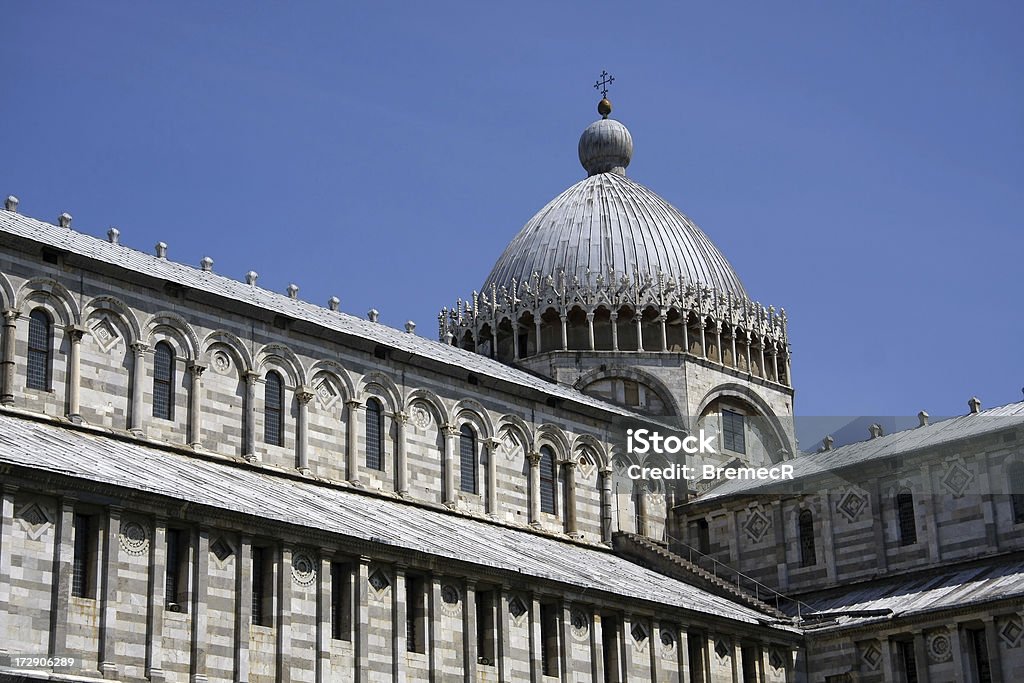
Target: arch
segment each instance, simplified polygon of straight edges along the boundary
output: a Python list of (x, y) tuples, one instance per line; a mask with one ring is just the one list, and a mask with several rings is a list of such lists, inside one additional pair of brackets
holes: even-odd
[(400, 401), (401, 392), (393, 380), (381, 371), (371, 371), (362, 376), (358, 383), (357, 396), (360, 400), (364, 400), (363, 395), (367, 393), (370, 387), (377, 387), (380, 391), (383, 398), (389, 403), (384, 407), (391, 411), (395, 412), (401, 404)]
[(133, 309), (116, 297), (108, 295), (100, 295), (92, 298), (85, 307), (82, 315), (83, 323), (87, 324), (94, 314), (105, 312), (112, 314), (121, 319), (130, 335), (126, 341), (129, 346), (133, 343), (141, 341), (143, 336), (137, 315)]
[[(785, 450), (789, 457), (793, 457), (793, 451), (792, 444), (782, 423), (765, 400), (750, 388), (736, 383), (726, 383), (712, 389), (702, 398), (694, 415), (698, 420), (713, 402), (720, 398), (731, 398), (739, 400), (747, 404), (764, 419), (771, 428), (777, 443)], [(773, 463), (779, 461), (778, 452), (768, 454)]]
[(537, 430), (536, 442), (538, 452), (544, 443), (553, 447), (556, 456), (559, 461), (567, 459), (571, 451), (571, 445), (563, 430), (555, 425), (548, 423), (541, 425)]
[(348, 370), (338, 363), (330, 360), (317, 360), (310, 368), (308, 372), (309, 382), (315, 391), (318, 378), (325, 377), (332, 381), (340, 391), (340, 398), (342, 402), (346, 402), (354, 398), (356, 391)]
[(571, 452), (574, 456), (585, 449), (592, 453), (595, 459), (594, 465), (599, 469), (603, 469), (609, 465), (608, 454), (607, 450), (602, 442), (594, 436), (586, 434), (582, 434), (577, 436), (572, 443)]
[(452, 414), (457, 422), (463, 415), (468, 413), (474, 417), (478, 423), (481, 432), (480, 436), (485, 439), (490, 438), (495, 435), (494, 427), (488, 412), (479, 402), (473, 399), (462, 399), (453, 407)]
[(7, 309), (12, 309), (16, 308), (16, 297), (14, 288), (7, 276), (0, 272), (0, 310)]
[(202, 359), (211, 364), (213, 360), (211, 352), (215, 346), (222, 346), (228, 349), (235, 357), (235, 361), (239, 364), (240, 374), (254, 369), (253, 357), (242, 341), (230, 332), (220, 330), (209, 333), (202, 342)]
[(145, 326), (145, 341), (152, 348), (155, 344), (155, 335), (162, 331), (169, 336), (176, 339), (187, 360), (196, 360), (200, 353), (200, 342), (194, 330), (185, 318), (176, 313), (169, 311), (161, 311), (150, 316)]
[(276, 343), (264, 345), (256, 355), (256, 371), (262, 374), (274, 368), (284, 371), (288, 375), (287, 379), (294, 388), (305, 384), (305, 373), (301, 362), (295, 353), (285, 345)]
[(450, 421), (450, 417), (446, 408), (442, 400), (433, 392), (426, 389), (418, 388), (410, 391), (407, 395), (403, 408), (408, 411), (417, 403), (425, 404), (434, 413), (434, 417), (438, 425), (442, 425), (446, 424)]
[(604, 379), (627, 379), (639, 382), (652, 389), (671, 411), (673, 416), (680, 416), (684, 414), (675, 396), (666, 384), (655, 376), (641, 369), (616, 365), (609, 365), (603, 370), (599, 367), (584, 373), (573, 383), (573, 388), (586, 393), (586, 387)]
[(16, 296), (15, 309), (20, 312), (24, 312), (26, 305), (32, 302), (37, 302), (51, 307), (57, 314), (61, 325), (66, 326), (81, 323), (81, 311), (75, 299), (65, 287), (52, 278), (39, 277), (28, 280), (21, 285)]

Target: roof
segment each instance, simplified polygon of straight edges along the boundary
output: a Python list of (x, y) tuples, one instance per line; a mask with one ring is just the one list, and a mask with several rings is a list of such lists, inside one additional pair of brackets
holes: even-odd
[(710, 500), (743, 494), (802, 490), (801, 481), (811, 483), (816, 476), (831, 473), (839, 474), (839, 470), (882, 460), (921, 449), (932, 448), (962, 440), (976, 438), (985, 434), (1024, 424), (1024, 402), (1018, 402), (898, 432), (812, 454), (803, 455), (785, 463), (793, 466), (793, 479), (780, 484), (737, 479), (726, 481), (693, 502), (697, 504)]
[(369, 321), (270, 291), (217, 274), (172, 261), (9, 211), (0, 210), (0, 233), (33, 241), (103, 263), (182, 285), (186, 287), (254, 306), (344, 334), (361, 338), (444, 364), (462, 375), (468, 372), (521, 386), (558, 398), (603, 411), (639, 419), (644, 419), (631, 411), (498, 362), (479, 354)]
[(276, 476), (264, 469), (164, 450), (87, 431), (0, 412), (0, 463), (146, 492), (224, 511), (229, 511), (480, 566), (553, 581), (579, 589), (610, 593), (632, 600), (643, 600), (752, 624), (769, 619), (764, 614), (639, 566), (606, 550), (420, 506), (301, 479)]
[[(873, 581), (842, 592), (819, 598), (801, 598), (804, 610), (813, 609), (814, 620), (832, 618), (828, 626), (841, 628), (863, 625), (949, 609), (959, 609), (1008, 598), (1019, 598), (1024, 592), (1024, 559), (1018, 557), (1000, 562), (988, 558), (983, 563), (959, 568), (948, 568), (940, 572), (927, 572), (910, 578), (898, 577), (891, 580)], [(791, 606), (787, 611), (796, 609)]]
[(481, 291), (491, 293), (492, 287), (513, 289), (513, 280), (519, 283), (527, 282), (534, 275), (557, 277), (564, 272), (570, 282), (575, 275), (584, 284), (602, 274), (608, 284), (608, 272), (615, 272), (615, 282), (624, 277), (662, 273), (686, 283), (715, 287), (720, 292), (748, 298), (737, 274), (727, 260), (695, 223), (654, 192), (618, 172), (595, 173), (571, 186), (538, 212), (513, 239), (493, 267)]

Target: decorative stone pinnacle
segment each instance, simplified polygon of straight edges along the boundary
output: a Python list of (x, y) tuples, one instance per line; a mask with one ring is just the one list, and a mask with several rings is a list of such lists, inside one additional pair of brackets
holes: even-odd
[(158, 242), (155, 246), (155, 253), (157, 258), (163, 259), (167, 259), (167, 253), (168, 245), (164, 242)]
[(208, 256), (201, 259), (200, 264), (202, 271), (207, 272), (212, 272), (214, 260)]
[(255, 286), (257, 282), (259, 275), (256, 271), (251, 270), (246, 273), (245, 278), (246, 283), (251, 286)]
[(405, 323), (405, 331), (408, 333), (413, 334), (415, 333), (416, 323), (410, 320)]
[(834, 442), (834, 437), (831, 435), (826, 435), (823, 440), (823, 450), (828, 451), (832, 450)]
[(291, 299), (296, 299), (300, 288), (296, 284), (292, 283), (288, 285), (286, 292)]
[(338, 311), (340, 306), (340, 300), (337, 296), (332, 296), (328, 301), (328, 306), (331, 311)]
[(968, 405), (970, 410), (970, 414), (978, 414), (981, 410), (981, 401), (978, 397), (974, 396), (968, 401)]
[(929, 414), (923, 410), (918, 413), (919, 425), (921, 427), (929, 425)]
[(58, 223), (60, 227), (65, 228), (71, 228), (72, 218), (71, 214), (64, 212), (58, 218)]
[(110, 227), (107, 232), (108, 242), (112, 244), (119, 244), (119, 239), (120, 231), (115, 227)]
[(9, 195), (5, 201), (5, 210), (12, 212), (17, 212), (19, 203), (19, 199), (13, 195)]
[(883, 435), (883, 429), (881, 425), (877, 423), (874, 423), (868, 426), (869, 434), (871, 439), (877, 438)]
[(376, 309), (370, 309), (367, 314), (368, 320), (371, 322), (375, 323), (379, 321), (379, 311)]

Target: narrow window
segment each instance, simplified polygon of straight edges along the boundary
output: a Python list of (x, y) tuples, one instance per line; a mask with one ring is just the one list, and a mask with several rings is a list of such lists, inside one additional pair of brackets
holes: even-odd
[(704, 668), (704, 638), (699, 634), (689, 633), (687, 640), (690, 668), (690, 674), (689, 683), (705, 683)]
[(331, 566), (331, 619), (332, 639), (351, 641), (351, 566), (345, 563), (333, 562)]
[(409, 652), (425, 653), (426, 637), (425, 581), (422, 577), (414, 576), (406, 576), (406, 647)]
[(722, 413), (724, 448), (735, 453), (745, 454), (745, 417), (738, 413), (728, 410), (723, 410)]
[(53, 326), (51, 316), (42, 308), (36, 308), (30, 313), (29, 327), (26, 387), (33, 389), (47, 391), (51, 391)]
[(481, 591), (476, 594), (477, 626), (477, 643), (478, 663), (486, 665), (495, 665), (495, 643), (497, 635), (495, 614), (496, 610), (496, 597), (494, 591)]
[(899, 659), (905, 683), (918, 683), (916, 657), (913, 642), (899, 641), (897, 644)]
[(992, 683), (991, 668), (988, 652), (986, 637), (984, 629), (973, 629), (968, 631), (971, 650), (972, 650), (974, 671), (977, 683)]
[(806, 567), (816, 565), (816, 554), (814, 533), (813, 516), (810, 510), (804, 510), (800, 512), (798, 519), (800, 550), (800, 567)]
[(163, 341), (156, 344), (154, 354), (153, 403), (153, 413), (154, 417), (167, 420), (173, 420), (174, 404), (174, 393), (175, 363), (174, 352), (169, 343)]
[(550, 514), (557, 514), (556, 505), (556, 465), (554, 451), (548, 446), (542, 446), (540, 450), (541, 457), (540, 462), (540, 503), (541, 511)]
[(91, 563), (95, 543), (93, 538), (92, 519), (88, 516), (81, 514), (75, 514), (73, 521), (73, 534), (74, 538), (73, 555), (72, 595), (81, 598), (93, 598), (93, 574)]
[(1008, 476), (1011, 498), (1013, 517), (1015, 524), (1024, 523), (1024, 463), (1018, 462), (1011, 464), (1008, 470)]
[(366, 468), (380, 471), (384, 469), (384, 442), (383, 437), (384, 425), (382, 405), (377, 399), (371, 398), (367, 400), (366, 409), (365, 435), (366, 445)]
[(760, 660), (758, 648), (754, 646), (742, 647), (741, 655), (742, 659), (742, 677), (743, 683), (758, 683), (759, 679), (758, 672), (758, 663)]
[(622, 662), (619, 638), (620, 622), (612, 616), (602, 615), (601, 619), (602, 649), (605, 673), (605, 683), (619, 683), (622, 679)]
[(552, 604), (541, 604), (540, 609), (541, 643), (541, 661), (543, 674), (547, 676), (559, 676), (558, 628), (557, 606)]
[(283, 446), (283, 406), (284, 402), (283, 391), (283, 383), (280, 376), (277, 372), (269, 372), (265, 380), (264, 431), (264, 439), (267, 444), (278, 446)]
[(477, 446), (475, 433), (469, 425), (464, 424), (460, 430), (460, 489), (464, 492), (477, 494), (477, 465), (476, 458)]
[(699, 519), (696, 523), (698, 550), (701, 553), (706, 555), (710, 553), (710, 535), (709, 524), (706, 519)]
[(265, 547), (252, 547), (252, 606), (251, 621), (252, 625), (272, 626), (274, 622), (273, 598), (274, 594), (274, 568), (273, 549)]
[(912, 493), (907, 489), (903, 489), (898, 494), (896, 498), (896, 503), (901, 545), (910, 545), (917, 542), (916, 525), (913, 497)]
[(175, 612), (184, 611), (184, 605), (183, 590), (187, 585), (188, 555), (188, 534), (185, 530), (170, 528), (166, 530), (166, 567), (165, 602), (168, 609)]

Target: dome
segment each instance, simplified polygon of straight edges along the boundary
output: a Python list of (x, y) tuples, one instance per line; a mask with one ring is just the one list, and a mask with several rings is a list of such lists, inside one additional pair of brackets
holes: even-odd
[[(727, 260), (695, 223), (655, 193), (629, 178), (619, 168), (593, 174), (568, 188), (530, 219), (496, 262), (481, 291), (487, 292), (527, 281), (534, 274), (556, 277), (563, 271), (570, 280), (574, 275), (582, 282), (592, 281), (598, 274), (614, 273), (616, 278), (662, 273), (688, 283), (713, 287), (721, 293), (747, 297), (740, 279)], [(611, 157), (591, 152), (599, 147), (592, 144), (589, 133), (596, 125), (615, 124), (626, 134), (620, 140), (631, 142), (625, 126), (609, 120), (601, 120), (587, 128), (580, 143), (580, 156), (590, 161)]]
[(588, 126), (580, 137), (578, 148), (580, 162), (591, 176), (599, 173), (614, 172), (623, 174), (631, 159), (633, 151), (633, 144), (631, 136), (627, 128), (619, 122), (611, 119), (601, 119)]

